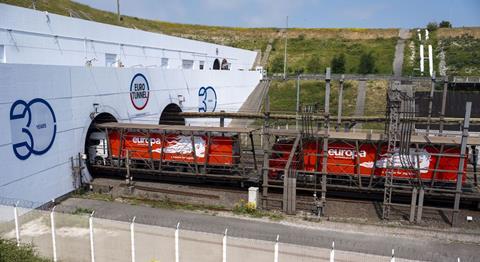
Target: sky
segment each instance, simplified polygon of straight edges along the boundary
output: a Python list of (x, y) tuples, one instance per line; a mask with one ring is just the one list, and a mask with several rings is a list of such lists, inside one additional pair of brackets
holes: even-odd
[[(120, 0), (120, 9), (122, 14), (144, 18), (179, 23), (241, 27), (285, 27), (287, 15), (289, 27), (352, 28), (410, 28), (425, 27), (428, 22), (447, 20), (455, 27), (468, 26), (480, 26), (480, 0), (327, 0), (170, 0)], [(116, 0), (74, 0), (77, 2), (89, 5), (95, 8), (116, 12)]]

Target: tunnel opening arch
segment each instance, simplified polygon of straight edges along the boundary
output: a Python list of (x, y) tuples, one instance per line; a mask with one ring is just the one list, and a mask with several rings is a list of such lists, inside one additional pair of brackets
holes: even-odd
[(216, 58), (213, 63), (213, 70), (220, 70), (220, 62), (218, 58)]
[(90, 166), (95, 161), (102, 161), (106, 160), (102, 156), (108, 155), (107, 154), (106, 134), (104, 134), (104, 130), (100, 130), (95, 126), (98, 124), (112, 122), (118, 122), (117, 118), (112, 114), (107, 112), (103, 112), (98, 114), (90, 116), (91, 121), (86, 133), (84, 145), (84, 153), (86, 156), (86, 163), (88, 174), (93, 175)]
[(185, 126), (186, 125), (185, 118), (182, 116), (177, 114), (182, 112), (182, 110), (179, 105), (175, 104), (176, 103), (171, 103), (166, 106), (162, 112), (160, 116), (159, 123), (161, 125), (181, 125)]

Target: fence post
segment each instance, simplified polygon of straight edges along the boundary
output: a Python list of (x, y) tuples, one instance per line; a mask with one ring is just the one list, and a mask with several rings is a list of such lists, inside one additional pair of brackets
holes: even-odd
[(274, 262), (278, 262), (278, 258), (279, 246), (279, 235), (277, 235), (276, 242), (274, 248)]
[(91, 262), (95, 262), (94, 243), (93, 225), (93, 218), (95, 211), (93, 211), (90, 216), (89, 219), (89, 225), (90, 241)]
[(330, 254), (330, 260), (328, 261), (333, 262), (334, 262), (335, 251), (334, 246), (334, 241), (332, 241), (332, 248)]
[(20, 246), (20, 242), (19, 227), (18, 218), (18, 214), (17, 210), (18, 202), (14, 205), (14, 214), (15, 228), (16, 240), (17, 246)]
[(137, 216), (134, 216), (130, 225), (131, 247), (131, 258), (132, 262), (135, 262), (135, 246), (134, 229), (134, 225), (136, 217)]
[(55, 228), (54, 215), (54, 211), (56, 207), (57, 206), (54, 206), (51, 211), (50, 215), (51, 223), (51, 233), (52, 239), (53, 257), (53, 261), (56, 262), (57, 262), (57, 256), (56, 245)]
[(395, 262), (394, 249), (392, 249), (392, 254), (390, 262)]
[(223, 238), (223, 250), (222, 255), (223, 253), (223, 257), (222, 261), (225, 262), (227, 261), (227, 254), (226, 256), (227, 248), (227, 234), (228, 228), (226, 228), (225, 231)]
[(176, 227), (175, 234), (175, 262), (179, 262), (179, 230), (180, 222), (178, 222)]

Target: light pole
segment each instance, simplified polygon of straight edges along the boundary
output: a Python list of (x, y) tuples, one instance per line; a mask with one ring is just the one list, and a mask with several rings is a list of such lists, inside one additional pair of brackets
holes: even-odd
[(286, 18), (285, 39), (285, 43), (284, 58), (284, 79), (286, 79), (287, 62), (287, 41), (288, 37), (287, 33), (288, 25), (288, 15)]
[(117, 0), (117, 12), (118, 22), (121, 22), (120, 7), (120, 0)]

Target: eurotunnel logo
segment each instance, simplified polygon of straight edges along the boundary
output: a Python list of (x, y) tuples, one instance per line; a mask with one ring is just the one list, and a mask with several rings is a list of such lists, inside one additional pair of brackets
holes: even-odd
[(54, 143), (57, 129), (56, 124), (56, 118), (53, 110), (49, 103), (43, 99), (39, 98), (35, 98), (29, 102), (22, 100), (18, 100), (13, 103), (10, 110), (11, 134), (13, 151), (16, 157), (21, 160), (26, 160), (32, 155), (42, 155), (46, 153)]
[(216, 108), (217, 104), (217, 96), (215, 91), (213, 87), (209, 86), (207, 87), (202, 87), (200, 88), (198, 93), (199, 99), (199, 109), (198, 107), (199, 112), (214, 112)]
[(137, 110), (141, 110), (145, 108), (148, 102), (149, 98), (149, 86), (148, 82), (146, 78), (143, 74), (137, 73), (133, 78), (131, 82), (130, 89), (130, 96), (132, 104)]

